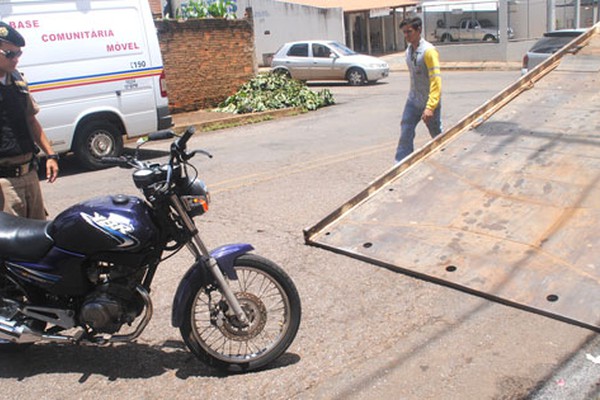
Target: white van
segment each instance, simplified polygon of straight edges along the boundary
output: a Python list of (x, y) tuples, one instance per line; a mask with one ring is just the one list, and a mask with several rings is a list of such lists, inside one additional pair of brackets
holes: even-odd
[(161, 54), (156, 30), (147, 0), (80, 0), (70, 1), (38, 0), (5, 0), (0, 3), (0, 19), (16, 28), (27, 41), (17, 68), (28, 82), (31, 93), (40, 106), (39, 120), (57, 153), (73, 152), (84, 166), (91, 169), (101, 168), (99, 157), (119, 155), (123, 149), (123, 135), (135, 137), (171, 127), (172, 121), (168, 109), (168, 102)]

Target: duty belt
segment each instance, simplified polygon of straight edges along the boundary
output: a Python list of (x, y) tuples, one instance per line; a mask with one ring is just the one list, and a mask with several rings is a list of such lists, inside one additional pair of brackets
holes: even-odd
[(33, 168), (33, 160), (24, 164), (17, 165), (11, 166), (0, 166), (0, 178), (10, 178), (19, 177), (24, 175), (30, 172)]

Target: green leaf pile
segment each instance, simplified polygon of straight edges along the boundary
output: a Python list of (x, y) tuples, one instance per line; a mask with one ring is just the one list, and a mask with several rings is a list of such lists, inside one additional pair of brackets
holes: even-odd
[(282, 74), (269, 72), (257, 76), (243, 85), (235, 94), (223, 101), (215, 111), (240, 114), (287, 108), (300, 108), (304, 110), (315, 110), (335, 103), (332, 93), (327, 89), (316, 92), (309, 89), (305, 83), (290, 78)]
[(176, 19), (193, 19), (216, 18), (236, 19), (236, 15), (237, 5), (235, 0), (189, 0), (189, 1), (181, 3), (181, 7), (178, 8), (176, 12)]

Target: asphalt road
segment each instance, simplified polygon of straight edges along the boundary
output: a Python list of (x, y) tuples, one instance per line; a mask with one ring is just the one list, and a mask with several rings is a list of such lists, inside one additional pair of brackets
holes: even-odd
[[(208, 149), (215, 158), (194, 160), (212, 193), (211, 211), (199, 220), (200, 230), (209, 248), (232, 242), (251, 242), (259, 253), (282, 265), (295, 281), (303, 301), (303, 318), (299, 334), (287, 353), (265, 371), (227, 376), (204, 366), (186, 350), (177, 330), (170, 326), (170, 305), (177, 283), (192, 261), (184, 252), (164, 263), (153, 284), (154, 318), (136, 343), (103, 347), (37, 345), (22, 354), (1, 355), (0, 371), (1, 398), (42, 399), (111, 398), (150, 399), (453, 399), (594, 398), (598, 393), (600, 366), (582, 358), (598, 349), (597, 335), (590, 331), (413, 278), (304, 244), (302, 232), (370, 183), (392, 165), (408, 83), (406, 73), (393, 73), (387, 80), (372, 86), (356, 88), (340, 85), (312, 85), (313, 90), (331, 89), (338, 104), (311, 113), (198, 135), (190, 141), (190, 147)], [(42, 184), (51, 218), (74, 202), (95, 196), (118, 193), (136, 194), (129, 171), (114, 169), (92, 172), (83, 172), (68, 158), (61, 160), (62, 176), (55, 184)], [(447, 128), (519, 77), (517, 71), (507, 72), (448, 72), (444, 74), (443, 120)], [(140, 153), (143, 157), (162, 159), (170, 142), (151, 143)], [(417, 133), (418, 147), (428, 140), (422, 126)]]

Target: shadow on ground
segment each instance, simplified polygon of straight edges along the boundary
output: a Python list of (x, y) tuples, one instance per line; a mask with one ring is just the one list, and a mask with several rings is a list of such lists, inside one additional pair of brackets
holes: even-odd
[[(0, 378), (7, 378), (21, 380), (43, 374), (82, 374), (78, 382), (83, 383), (93, 375), (104, 375), (108, 380), (149, 378), (161, 375), (168, 371), (175, 370), (175, 375), (180, 379), (186, 379), (190, 377), (224, 377), (229, 374), (210, 367), (203, 363), (187, 350), (184, 343), (179, 341), (166, 341), (162, 344), (154, 345), (135, 343), (117, 344), (106, 347), (48, 344), (34, 345), (22, 351), (2, 354), (2, 363), (0, 363)], [(300, 362), (300, 357), (292, 353), (285, 353), (263, 370), (269, 370), (281, 368)]]

